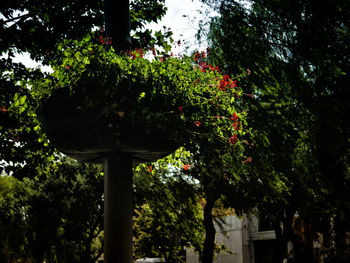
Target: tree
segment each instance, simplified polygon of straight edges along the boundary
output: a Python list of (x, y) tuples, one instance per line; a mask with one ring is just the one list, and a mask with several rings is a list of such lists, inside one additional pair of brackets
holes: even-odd
[(27, 221), (31, 226), (32, 231), (28, 233), (29, 246), (32, 252), (33, 259), (37, 262), (41, 262), (45, 259), (60, 262), (95, 262), (102, 252), (101, 237), (100, 233), (103, 229), (103, 180), (101, 168), (90, 165), (66, 162), (61, 164), (49, 174), (38, 182), (32, 181), (30, 185), (33, 192), (29, 200), (30, 208)]
[[(83, 209), (79, 204), (92, 202), (92, 197), (99, 202), (102, 192), (92, 186), (100, 186), (101, 178), (91, 178), (92, 171), (84, 166), (76, 167), (62, 159), (48, 142), (40, 124), (37, 112), (39, 106), (37, 100), (33, 97), (32, 88), (36, 80), (48, 76), (39, 69), (28, 69), (22, 64), (13, 61), (16, 53), (28, 52), (31, 58), (46, 65), (55, 57), (56, 44), (64, 39), (80, 39), (97, 27), (103, 27), (103, 1), (30, 1), (2, 1), (0, 5), (0, 28), (1, 36), (5, 36), (0, 43), (0, 114), (0, 156), (1, 174), (6, 174), (30, 182), (30, 193), (24, 202), (29, 206), (27, 213), (32, 225), (31, 233), (20, 233), (25, 240), (17, 241), (26, 247), (28, 254), (15, 256), (30, 258), (39, 262), (54, 257), (58, 260), (71, 262), (73, 258), (67, 259), (67, 255), (74, 255), (74, 259), (85, 262), (94, 261), (92, 254), (102, 251), (100, 247), (94, 248), (93, 240), (99, 239), (95, 235), (101, 231), (101, 204), (95, 207), (99, 212)], [(136, 31), (132, 41), (133, 46), (140, 47), (158, 45), (162, 45), (168, 41), (171, 34), (169, 31), (154, 33), (143, 28), (147, 22), (157, 21), (167, 12), (163, 1), (132, 1), (131, 20), (131, 28)], [(13, 244), (14, 248), (8, 248), (15, 253), (19, 253), (14, 242), (6, 243), (4, 238), (4, 249), (9, 245)], [(88, 217), (84, 219), (78, 217), (77, 210)], [(59, 167), (61, 175), (55, 170), (57, 162), (61, 163)], [(62, 243), (57, 240), (57, 231), (59, 232)], [(87, 178), (80, 178), (82, 173), (86, 173)], [(71, 187), (71, 189), (62, 189), (54, 187)], [(76, 206), (74, 211), (69, 206)], [(26, 232), (28, 229), (17, 228)], [(11, 212), (17, 213), (14, 207)], [(9, 228), (3, 231), (13, 231)], [(77, 195), (73, 190), (82, 194)], [(15, 205), (18, 200), (13, 200)]]
[[(344, 112), (348, 112), (348, 106), (344, 102), (349, 96), (348, 90), (344, 90), (348, 82), (348, 55), (343, 52), (348, 48), (344, 37), (348, 35), (348, 22), (345, 18), (348, 11), (348, 3), (325, 1), (318, 2), (314, 1), (249, 1), (249, 5), (231, 1), (221, 1), (217, 6), (220, 16), (212, 20), (209, 37), (213, 52), (211, 59), (227, 71), (234, 73), (245, 71), (250, 75), (245, 90), (256, 98), (245, 103), (249, 109), (248, 123), (260, 136), (255, 138), (251, 165), (261, 177), (265, 172), (277, 176), (287, 191), (282, 195), (277, 191), (275, 197), (267, 200), (260, 208), (266, 205), (266, 210), (283, 224), (286, 231), (285, 241), (291, 238), (292, 231), (288, 230), (295, 212), (305, 218), (324, 217), (325, 214), (337, 213), (339, 218), (343, 217), (347, 210), (345, 204), (349, 199), (345, 193), (347, 179), (349, 130), (345, 124)], [(315, 213), (318, 207), (328, 208)], [(288, 214), (289, 219), (282, 219)], [(309, 260), (306, 255), (303, 260)]]
[[(161, 90), (167, 87), (162, 80), (155, 85), (162, 95), (175, 96), (173, 100), (163, 100), (167, 103), (167, 106), (171, 105), (171, 109), (162, 109), (166, 113), (164, 116), (155, 112), (153, 107), (147, 106), (153, 110), (152, 116), (159, 118), (167, 124), (175, 125), (169, 118), (165, 118), (169, 112), (174, 115), (176, 120), (175, 124), (187, 124), (184, 130), (178, 128), (182, 126), (177, 126), (177, 132), (181, 135), (176, 138), (179, 142), (185, 141), (186, 146), (193, 153), (197, 153), (198, 147), (203, 154), (203, 157), (206, 152), (205, 147), (214, 147), (211, 149), (217, 149), (218, 154), (223, 155), (227, 148), (237, 144), (238, 138), (244, 132), (239, 128), (237, 118), (241, 120), (240, 127), (244, 126), (244, 113), (236, 114), (237, 112), (234, 106), (234, 101), (239, 97), (241, 92), (237, 87), (236, 82), (227, 75), (220, 75), (218, 70), (202, 61), (206, 55), (202, 53), (194, 56), (198, 63), (198, 67), (194, 67), (194, 63), (188, 57), (185, 63), (172, 59), (170, 54), (158, 59), (154, 64), (162, 69), (162, 65), (173, 72), (174, 76), (170, 74), (163, 79), (167, 82), (171, 84), (172, 91), (167, 94), (168, 90)], [(58, 56), (53, 52), (55, 43), (59, 42), (63, 39), (77, 39), (75, 34), (78, 27), (80, 37), (92, 28), (78, 23), (77, 27), (72, 28), (70, 23), (63, 23), (56, 28), (57, 14), (61, 17), (68, 17), (69, 11), (73, 10), (76, 12), (71, 19), (80, 18), (91, 11), (96, 22), (99, 18), (99, 10), (88, 5), (81, 9), (77, 8), (80, 2), (73, 2), (77, 5), (70, 5), (66, 8), (57, 8), (54, 14), (46, 8), (31, 8), (31, 5), (21, 5), (16, 2), (21, 9), (30, 11), (30, 13), (14, 19), (11, 16), (15, 8), (10, 7), (6, 7), (5, 14), (10, 19), (3, 23), (3, 33), (11, 32), (15, 36), (18, 28), (31, 27), (30, 31), (33, 35), (28, 36), (32, 39), (35, 32), (41, 32), (40, 37), (44, 36), (47, 37), (43, 43), (33, 44), (33, 41), (28, 41), (29, 45), (22, 49), (31, 51), (32, 57), (38, 59), (42, 59), (43, 63), (48, 63), (54, 61)], [(135, 105), (141, 106), (143, 102), (146, 105), (149, 98), (154, 99), (154, 94), (150, 93), (143, 94), (142, 92), (131, 99), (138, 99), (142, 102)], [(77, 62), (73, 65), (64, 65), (73, 68), (68, 72), (78, 72), (78, 81), (81, 73), (83, 77), (96, 75), (83, 75), (92, 72), (90, 66), (85, 66), (89, 69), (85, 72), (80, 68), (82, 70), (76, 70)], [(194, 162), (204, 167), (206, 162), (210, 162), (209, 156), (212, 156), (208, 153), (203, 159), (200, 155), (194, 155)], [(147, 64), (147, 61), (140, 59), (134, 61), (124, 56), (124, 62), (127, 61), (129, 65), (139, 67)], [(17, 97), (11, 97), (6, 100), (11, 101), (11, 105), (21, 105), (24, 97), (17, 95)], [(142, 72), (153, 67), (149, 66), (140, 71), (135, 70), (135, 74), (144, 81), (148, 80)], [(21, 43), (17, 39), (13, 39), (6, 44), (4, 50), (11, 50), (10, 43)], [(211, 187), (206, 184), (206, 177), (207, 171), (203, 170), (198, 175), (203, 175), (203, 181), (208, 190)], [(216, 163), (208, 166), (212, 172), (219, 164), (220, 158), (216, 158)], [(45, 252), (39, 250), (35, 255), (40, 261), (44, 256)], [(36, 80), (44, 76), (39, 74), (36, 78), (30, 78), (32, 86), (37, 84)], [(105, 108), (103, 113), (108, 112), (114, 116), (120, 113)], [(62, 67), (56, 73), (56, 78), (60, 74), (66, 74)], [(28, 108), (27, 113), (35, 117), (34, 109)], [(39, 21), (27, 18), (36, 15), (40, 17)], [(17, 20), (14, 26), (5, 27), (10, 22)], [(111, 56), (114, 60), (114, 65), (118, 64), (119, 59)], [(56, 228), (58, 223), (54, 219), (52, 229)], [(216, 196), (212, 199), (208, 193), (209, 201), (215, 201)], [(58, 6), (62, 5), (65, 6), (65, 2), (57, 2)], [(46, 78), (46, 84), (54, 78)], [(155, 126), (165, 123), (159, 123), (153, 120)], [(35, 90), (41, 95), (37, 85)], [(35, 25), (31, 28), (32, 20), (34, 20)], [(158, 35), (159, 41), (165, 40)], [(58, 86), (60, 85), (67, 86), (62, 81)], [(157, 13), (154, 17), (159, 17), (159, 12)], [(40, 141), (46, 143), (45, 138)], [(132, 78), (127, 78), (126, 81), (132, 80)], [(9, 112), (15, 109), (10, 107)], [(4, 68), (9, 71), (9, 66)], [(164, 74), (164, 69), (159, 73)], [(138, 117), (136, 112), (133, 117)], [(143, 115), (146, 111), (140, 111)], [(13, 54), (9, 53), (11, 59)], [(148, 74), (151, 76), (157, 75), (155, 74)], [(73, 41), (69, 43), (79, 43)], [(9, 78), (11, 82), (14, 78)], [(13, 82), (16, 86), (18, 82)], [(71, 53), (71, 55), (80, 55)], [(160, 4), (157, 8), (159, 11)], [(55, 26), (54, 30), (50, 29)], [(73, 20), (76, 22), (81, 20)], [(153, 90), (145, 90), (149, 92)]]
[[(33, 59), (45, 65), (55, 58), (56, 44), (64, 39), (80, 39), (96, 27), (103, 27), (103, 1), (70, 1), (60, 0), (52, 2), (31, 0), (29, 1), (2, 1), (1, 6), (0, 30), (2, 36), (6, 36), (0, 44), (0, 54), (5, 56), (1, 58), (0, 68), (1, 86), (0, 104), (1, 108), (0, 115), (1, 149), (0, 158), (6, 161), (8, 165), (0, 167), (9, 174), (14, 173), (19, 179), (27, 176), (35, 177), (39, 170), (43, 170), (46, 163), (51, 162), (53, 157), (53, 148), (47, 144), (47, 140), (43, 134), (36, 115), (38, 105), (27, 86), (33, 85), (32, 81), (45, 77), (46, 75), (38, 69), (34, 70), (27, 69), (20, 63), (14, 62), (13, 59), (16, 53), (28, 52)], [(147, 22), (158, 21), (165, 13), (164, 0), (157, 1), (131, 1), (131, 29), (136, 32), (132, 42), (134, 47), (147, 47), (161, 45), (167, 42), (170, 35), (168, 31), (164, 35), (160, 32), (156, 33), (157, 37), (152, 35), (151, 31), (143, 29)], [(25, 167), (18, 165), (26, 163)]]
[(90, 165), (79, 165), (75, 163), (67, 162), (58, 165), (56, 169), (52, 169), (50, 174), (41, 175), (41, 180), (33, 180), (26, 178), (23, 182), (10, 176), (6, 175), (0, 177), (1, 200), (0, 204), (1, 214), (0, 220), (1, 224), (1, 258), (7, 262), (14, 260), (31, 260), (31, 262), (42, 262), (46, 260), (53, 260), (57, 262), (95, 262), (102, 252), (101, 232), (103, 231), (103, 180), (101, 168)]
[(184, 247), (192, 247), (197, 251), (201, 250), (203, 239), (202, 215), (201, 206), (199, 202), (200, 198), (197, 193), (195, 184), (182, 176), (182, 169), (177, 166), (174, 157), (179, 154), (179, 150), (175, 155), (168, 157), (152, 164), (145, 164), (138, 166), (134, 176), (136, 206), (135, 213), (134, 234), (135, 240), (134, 249), (136, 258), (151, 257), (161, 257), (165, 258), (166, 262), (186, 262)]
[(24, 183), (12, 177), (1, 174), (0, 179), (0, 249), (0, 262), (10, 262), (21, 258), (25, 256), (25, 251), (23, 247), (23, 243), (28, 226), (24, 216), (27, 212), (28, 206), (26, 195), (27, 197), (29, 190)]

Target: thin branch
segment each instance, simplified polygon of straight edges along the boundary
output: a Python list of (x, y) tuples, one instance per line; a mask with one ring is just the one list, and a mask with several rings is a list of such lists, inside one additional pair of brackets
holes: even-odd
[(29, 14), (25, 14), (23, 15), (9, 19), (3, 22), (6, 24), (13, 21), (24, 18), (30, 17), (30, 15)]

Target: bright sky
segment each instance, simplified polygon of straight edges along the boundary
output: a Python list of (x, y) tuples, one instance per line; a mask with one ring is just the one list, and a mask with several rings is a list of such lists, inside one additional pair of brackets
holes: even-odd
[[(199, 50), (203, 50), (207, 47), (205, 43), (201, 44), (197, 42), (195, 36), (198, 30), (198, 23), (200, 19), (203, 19), (203, 15), (200, 14), (199, 10), (204, 10), (205, 8), (202, 3), (198, 0), (166, 0), (165, 3), (168, 9), (167, 13), (160, 23), (157, 24), (153, 23), (149, 26), (155, 30), (159, 30), (163, 28), (163, 26), (169, 27), (173, 32), (173, 39), (176, 41), (181, 40), (182, 44), (180, 48), (173, 49), (175, 54), (180, 53), (186, 53), (197, 49)], [(23, 63), (28, 67), (37, 67), (41, 64), (36, 62), (30, 59), (29, 54), (20, 54), (16, 56), (15, 61), (19, 61)], [(51, 71), (49, 67), (45, 67), (44, 70)], [(186, 45), (189, 48), (186, 52)]]
[(192, 51), (196, 49), (206, 49), (206, 43), (197, 43), (195, 36), (199, 28), (198, 25), (199, 21), (204, 18), (200, 11), (204, 11), (206, 7), (198, 0), (166, 0), (165, 3), (168, 9), (167, 13), (160, 23), (156, 24), (155, 23), (151, 24), (151, 27), (158, 30), (165, 26), (171, 28), (173, 32), (173, 39), (176, 41), (180, 40), (183, 44), (182, 48), (177, 51), (184, 52), (186, 46), (190, 47), (188, 51)]

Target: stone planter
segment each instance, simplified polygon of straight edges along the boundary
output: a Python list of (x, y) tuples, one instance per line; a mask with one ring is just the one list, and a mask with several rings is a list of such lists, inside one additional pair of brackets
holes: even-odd
[(106, 155), (113, 151), (118, 151), (130, 154), (135, 162), (141, 162), (154, 161), (167, 155), (174, 151), (178, 147), (171, 138), (167, 138), (167, 133), (163, 130), (156, 130), (148, 133), (145, 128), (146, 123), (140, 123), (132, 124), (125, 120), (110, 125), (113, 122), (92, 109), (82, 110), (81, 103), (81, 99), (77, 96), (70, 96), (66, 89), (61, 89), (56, 91), (52, 95), (42, 106), (42, 119), (46, 133), (51, 143), (61, 152), (70, 157), (80, 161), (88, 161), (99, 162), (103, 161)]

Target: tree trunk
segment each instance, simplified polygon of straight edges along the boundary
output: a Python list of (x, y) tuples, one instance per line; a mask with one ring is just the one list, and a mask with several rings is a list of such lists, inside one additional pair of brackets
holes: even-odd
[(206, 233), (203, 250), (201, 262), (204, 263), (212, 263), (213, 261), (214, 252), (215, 236), (216, 233), (213, 221), (212, 211), (215, 201), (213, 200), (207, 200), (207, 202), (204, 208), (204, 221), (205, 233)]
[(285, 242), (284, 241), (283, 231), (279, 223), (280, 222), (278, 222), (274, 224), (274, 228), (277, 242), (276, 242), (273, 255), (273, 263), (282, 263), (284, 259)]

